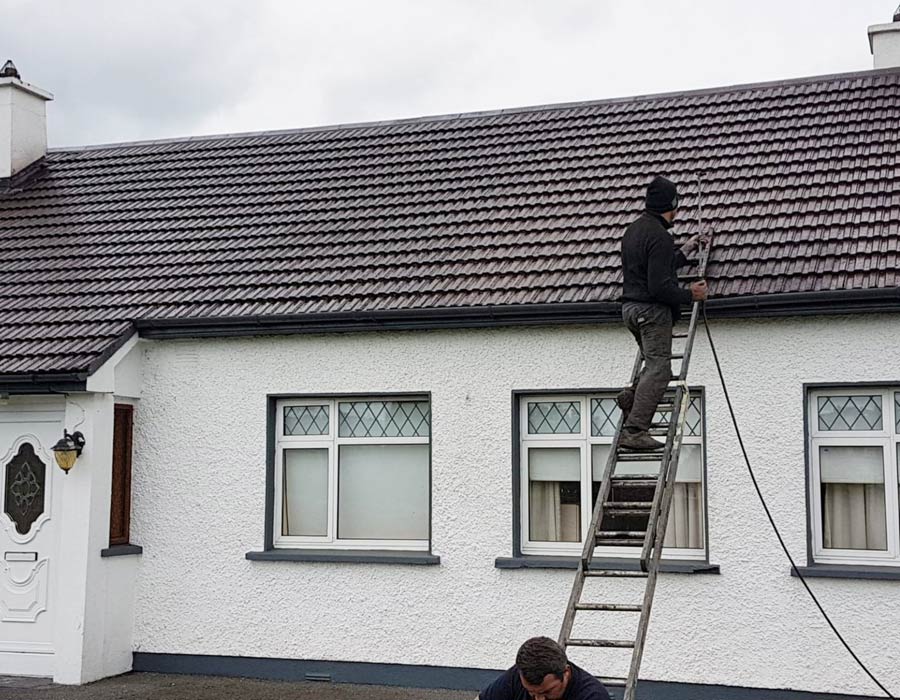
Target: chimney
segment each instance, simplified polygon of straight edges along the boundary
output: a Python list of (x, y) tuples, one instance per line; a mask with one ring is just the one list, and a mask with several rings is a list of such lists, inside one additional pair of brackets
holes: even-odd
[(7, 61), (0, 69), (0, 180), (11, 177), (44, 156), (47, 150), (46, 102), (54, 99), (52, 95), (34, 86), (22, 81), (19, 73), (12, 61)]
[(900, 67), (900, 7), (895, 10), (892, 23), (871, 25), (868, 29), (868, 34), (871, 52), (873, 56), (875, 69)]

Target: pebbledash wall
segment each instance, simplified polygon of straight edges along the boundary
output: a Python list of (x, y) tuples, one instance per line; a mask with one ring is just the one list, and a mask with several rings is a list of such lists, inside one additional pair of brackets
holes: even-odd
[[(142, 653), (329, 660), (501, 670), (511, 664), (518, 644), (530, 635), (557, 635), (573, 574), (571, 570), (495, 568), (495, 558), (512, 555), (511, 396), (515, 390), (614, 388), (629, 374), (634, 345), (624, 328), (609, 326), (414, 332), (146, 342), (143, 392), (134, 446), (132, 540), (144, 547), (136, 591), (134, 649)], [(641, 676), (663, 681), (870, 695), (878, 694), (841, 648), (790, 571), (758, 503), (741, 460), (705, 338), (698, 336), (690, 380), (706, 389), (709, 545), (711, 562), (720, 566), (721, 574), (661, 574)], [(433, 552), (441, 557), (440, 566), (248, 561), (244, 553), (263, 548), (266, 477), (266, 394), (431, 392), (433, 422)], [(803, 384), (900, 381), (900, 316), (857, 316), (804, 319), (714, 322), (713, 331), (751, 456), (767, 499), (799, 564), (807, 561)], [(839, 628), (872, 670), (896, 692), (900, 690), (900, 582), (818, 578), (811, 583)], [(593, 672), (621, 675), (594, 662)]]

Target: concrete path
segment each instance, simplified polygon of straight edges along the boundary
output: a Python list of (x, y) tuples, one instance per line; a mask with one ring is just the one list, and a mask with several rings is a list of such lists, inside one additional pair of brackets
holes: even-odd
[(476, 693), (468, 691), (432, 690), (325, 683), (268, 681), (217, 677), (140, 673), (132, 673), (83, 686), (67, 686), (55, 685), (46, 680), (8, 677), (0, 677), (0, 700), (423, 700), (473, 700)]

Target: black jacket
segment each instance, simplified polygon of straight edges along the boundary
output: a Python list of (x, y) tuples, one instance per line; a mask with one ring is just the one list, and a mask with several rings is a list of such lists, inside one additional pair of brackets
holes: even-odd
[(659, 215), (645, 211), (638, 219), (628, 226), (623, 236), (621, 249), (623, 268), (624, 289), (622, 300), (665, 304), (672, 309), (674, 320), (680, 317), (680, 306), (693, 302), (690, 290), (678, 286), (676, 274), (677, 268), (689, 262), (681, 251), (675, 248), (672, 236), (667, 230), (672, 225)]

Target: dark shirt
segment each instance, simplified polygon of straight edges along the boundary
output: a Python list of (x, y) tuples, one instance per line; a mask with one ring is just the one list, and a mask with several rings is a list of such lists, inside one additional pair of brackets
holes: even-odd
[(645, 211), (638, 219), (628, 226), (624, 234), (621, 247), (624, 285), (622, 301), (659, 303), (671, 307), (675, 318), (680, 315), (680, 306), (693, 302), (690, 290), (678, 286), (676, 269), (688, 263), (687, 259), (681, 251), (675, 248), (673, 238), (667, 229), (672, 225), (659, 215)]
[[(571, 672), (571, 678), (563, 696), (564, 700), (610, 700), (610, 697), (603, 685), (593, 676), (570, 662)], [(517, 667), (513, 666), (500, 676), (479, 694), (480, 700), (533, 700), (529, 694), (522, 685)]]

